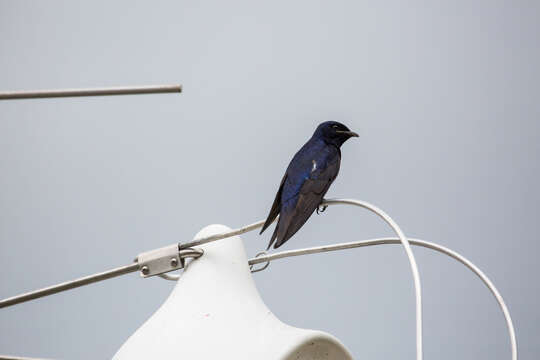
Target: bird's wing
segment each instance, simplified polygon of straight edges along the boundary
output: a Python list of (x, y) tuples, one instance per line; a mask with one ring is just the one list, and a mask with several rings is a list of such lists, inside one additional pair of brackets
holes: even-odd
[[(339, 172), (340, 162), (340, 157), (336, 156), (334, 160), (323, 170), (311, 173), (308, 179), (306, 179), (300, 189), (296, 204), (285, 204), (285, 208), (290, 210), (285, 213), (281, 212), (280, 223), (276, 229), (276, 241), (273, 248), (277, 248), (280, 246), (295, 234), (309, 218), (322, 201), (324, 196)], [(292, 203), (295, 199), (291, 199)]]
[(283, 187), (287, 177), (287, 173), (283, 177), (274, 201), (268, 216), (260, 232), (261, 235), (266, 229), (275, 219), (278, 215), (280, 211), (281, 205), (281, 198)]

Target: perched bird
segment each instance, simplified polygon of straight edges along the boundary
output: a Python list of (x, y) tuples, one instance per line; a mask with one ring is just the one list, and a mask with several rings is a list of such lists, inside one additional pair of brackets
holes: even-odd
[(318, 210), (324, 196), (339, 172), (341, 157), (340, 148), (346, 140), (352, 137), (358, 137), (357, 133), (351, 131), (344, 125), (338, 122), (328, 121), (320, 124), (310, 139), (295, 155), (291, 161), (284, 175), (269, 214), (260, 233), (261, 235), (279, 214), (279, 219), (269, 243), (267, 250), (274, 244), (274, 248), (278, 248), (295, 234), (304, 224), (316, 209)]

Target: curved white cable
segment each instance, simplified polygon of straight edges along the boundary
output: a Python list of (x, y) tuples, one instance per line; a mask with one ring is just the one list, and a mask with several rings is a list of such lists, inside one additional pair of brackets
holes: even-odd
[[(518, 357), (516, 335), (511, 317), (507, 307), (502, 297), (494, 285), (486, 275), (476, 266), (470, 261), (458, 253), (450, 249), (434, 243), (418, 239), (409, 238), (408, 240), (412, 245), (425, 247), (434, 250), (451, 257), (464, 265), (477, 275), (492, 293), (502, 311), (505, 318), (510, 339), (512, 360), (517, 360)], [(248, 261), (249, 265), (254, 265), (259, 263), (268, 262), (283, 258), (348, 249), (354, 248), (388, 244), (398, 244), (402, 241), (397, 238), (378, 238), (374, 239), (366, 240), (307, 248), (294, 250), (284, 251), (268, 255), (253, 258)]]
[(381, 217), (387, 224), (391, 226), (394, 231), (399, 238), (407, 254), (412, 272), (414, 282), (416, 303), (416, 338), (417, 360), (422, 360), (423, 356), (423, 352), (422, 321), (422, 304), (421, 285), (419, 273), (415, 258), (409, 243), (399, 226), (383, 211), (375, 206), (366, 202), (352, 199), (324, 199), (321, 205), (348, 204), (358, 206), (369, 210)]

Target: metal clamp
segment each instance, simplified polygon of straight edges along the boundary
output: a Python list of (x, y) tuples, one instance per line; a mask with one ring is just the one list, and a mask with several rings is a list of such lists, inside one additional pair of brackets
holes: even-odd
[(164, 247), (139, 254), (136, 259), (139, 266), (140, 275), (144, 278), (157, 275), (184, 268), (185, 264), (184, 259), (188, 257), (198, 258), (204, 254), (203, 250), (190, 248), (179, 250), (179, 245), (177, 244)]
[[(256, 269), (252, 268), (255, 266), (252, 264), (249, 266), (250, 268), (251, 273), (259, 272), (265, 270), (270, 264), (270, 260), (269, 260), (261, 267)], [(266, 256), (267, 255), (267, 251), (263, 251), (256, 254), (255, 258), (257, 258), (262, 255)]]

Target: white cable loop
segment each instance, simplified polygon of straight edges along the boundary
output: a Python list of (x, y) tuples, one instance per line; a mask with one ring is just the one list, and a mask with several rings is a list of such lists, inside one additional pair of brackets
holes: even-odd
[[(470, 261), (455, 251), (434, 243), (418, 239), (408, 238), (410, 244), (423, 247), (440, 252), (456, 260), (464, 265), (477, 275), (492, 293), (504, 315), (509, 335), (511, 347), (511, 356), (512, 360), (517, 360), (518, 356), (515, 331), (509, 311), (502, 297), (495, 286), (485, 274), (476, 266)], [(264, 262), (269, 262), (283, 258), (320, 253), (363, 247), (387, 244), (401, 244), (400, 238), (378, 238), (376, 239), (365, 240), (329, 245), (293, 250), (279, 252), (270, 255), (253, 258), (248, 261), (249, 266)]]
[(399, 226), (392, 220), (392, 218), (383, 211), (375, 206), (366, 202), (352, 199), (324, 199), (321, 205), (348, 204), (358, 206), (369, 210), (381, 217), (388, 225), (390, 225), (400, 240), (406, 252), (412, 272), (414, 282), (416, 303), (416, 338), (417, 360), (423, 360), (423, 353), (422, 318), (422, 300), (420, 276), (415, 258), (409, 243)]

